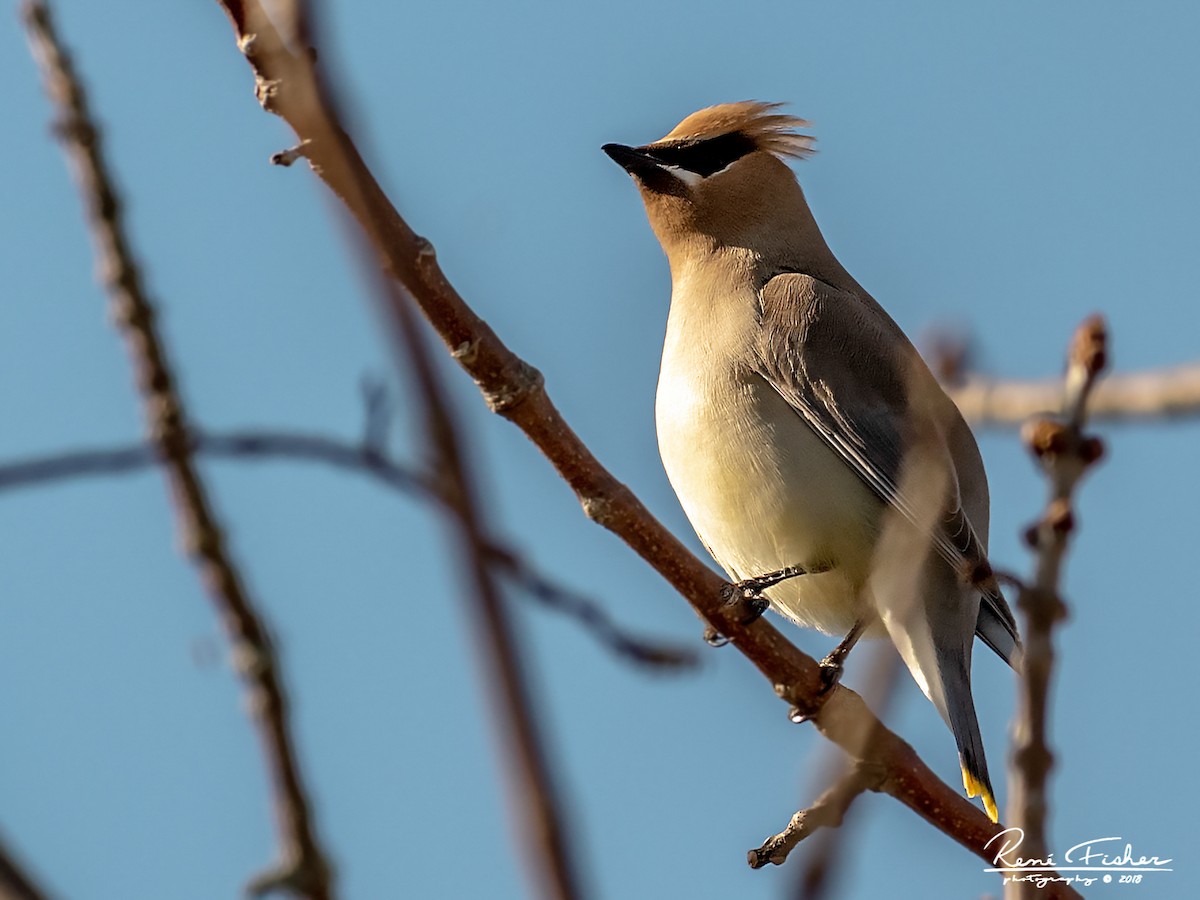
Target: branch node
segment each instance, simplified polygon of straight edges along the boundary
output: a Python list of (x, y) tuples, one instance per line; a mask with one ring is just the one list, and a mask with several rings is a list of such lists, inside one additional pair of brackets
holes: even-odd
[(1070, 534), (1074, 527), (1074, 516), (1070, 502), (1067, 498), (1057, 498), (1048, 505), (1045, 517), (1045, 524), (1060, 537)]
[(1088, 377), (1093, 378), (1101, 373), (1107, 364), (1107, 352), (1108, 338), (1106, 322), (1101, 314), (1092, 314), (1080, 325), (1074, 336), (1069, 354), (1069, 366), (1081, 368)]
[(278, 95), (281, 79), (270, 79), (259, 76), (255, 80), (255, 96), (262, 107), (269, 112), (275, 113), (275, 100)]
[(436, 249), (430, 240), (423, 236), (416, 235), (413, 240), (416, 250), (417, 261), (420, 265), (427, 266), (435, 262), (437, 257)]
[(474, 339), (460, 343), (451, 351), (451, 356), (463, 366), (468, 368), (472, 366), (476, 361), (480, 344), (479, 337), (474, 338)]
[(1045, 418), (1040, 418), (1026, 423), (1021, 430), (1021, 439), (1039, 460), (1049, 457), (1057, 457), (1069, 449), (1069, 435), (1067, 427), (1060, 422)]
[(519, 406), (533, 394), (543, 389), (544, 377), (540, 371), (527, 363), (521, 361), (513, 367), (510, 375), (497, 386), (484, 385), (478, 382), (486, 403), (492, 412), (503, 415), (512, 411)]
[(1104, 442), (1101, 438), (1094, 436), (1088, 436), (1082, 440), (1079, 450), (1079, 456), (1081, 461), (1087, 466), (1091, 466), (1098, 462), (1104, 457), (1106, 450)]
[(311, 144), (311, 139), (307, 139), (300, 140), (300, 143), (288, 149), (274, 153), (269, 159), (270, 165), (285, 167), (289, 167), (299, 159), (308, 157), (308, 149)]
[(583, 512), (591, 521), (608, 528), (613, 520), (614, 510), (614, 505), (610, 498), (597, 495), (584, 496), (580, 501)]

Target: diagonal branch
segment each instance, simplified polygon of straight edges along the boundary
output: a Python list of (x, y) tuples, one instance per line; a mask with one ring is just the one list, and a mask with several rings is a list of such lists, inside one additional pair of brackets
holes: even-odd
[(0, 844), (0, 900), (46, 900), (48, 895), (36, 884), (25, 869), (12, 854), (7, 846)]
[(56, 127), (69, 157), (84, 200), (104, 284), (111, 299), (113, 317), (125, 339), (142, 402), (145, 422), (175, 500), (178, 532), (225, 627), (269, 767), (281, 857), (278, 868), (255, 880), (250, 890), (260, 893), (279, 887), (318, 900), (334, 896), (332, 872), (316, 832), (310, 802), (295, 750), (290, 706), (280, 673), (280, 664), (267, 627), (227, 547), (223, 530), (190, 454), (190, 428), (167, 352), (155, 326), (155, 310), (143, 286), (124, 227), (121, 205), (103, 157), (99, 134), (71, 60), (57, 37), (46, 3), (32, 0), (23, 7), (24, 22), (50, 98), (59, 116)]
[[(747, 625), (738, 606), (723, 603), (724, 581), (686, 549), (589, 451), (547, 396), (540, 373), (509, 350), (486, 323), (469, 308), (440, 269), (430, 242), (416, 235), (391, 204), (351, 142), (320, 106), (310, 48), (289, 43), (262, 12), (259, 0), (218, 0), (232, 22), (239, 46), (254, 71), (256, 95), (266, 110), (284, 118), (299, 138), (296, 150), (335, 194), (387, 264), (391, 274), (416, 301), (453, 356), (476, 383), (490, 409), (520, 427), (576, 493), (586, 514), (621, 538), (685, 597), (712, 628), (728, 638), (773, 685), (777, 694), (801, 715), (813, 718), (820, 732), (859, 759), (886, 771), (880, 787), (949, 836), (986, 860), (985, 843), (1000, 830), (983, 813), (934, 775), (907, 743), (882, 726), (853, 691), (840, 687), (825, 693), (818, 665), (763, 618)], [(1077, 897), (1071, 889), (1055, 884), (1047, 889), (1048, 897)], [(870, 745), (860, 742), (865, 729), (876, 737)]]

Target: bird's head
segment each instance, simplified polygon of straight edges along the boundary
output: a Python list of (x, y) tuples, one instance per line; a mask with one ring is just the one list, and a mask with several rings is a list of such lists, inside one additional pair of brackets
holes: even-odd
[(651, 226), (670, 258), (693, 252), (698, 248), (718, 246), (741, 247), (770, 254), (811, 217), (796, 178), (784, 160), (811, 155), (813, 138), (797, 131), (809, 125), (805, 120), (777, 112), (779, 104), (746, 101), (707, 107), (688, 116), (663, 138), (638, 147), (607, 143), (602, 149), (634, 178), (644, 201)]

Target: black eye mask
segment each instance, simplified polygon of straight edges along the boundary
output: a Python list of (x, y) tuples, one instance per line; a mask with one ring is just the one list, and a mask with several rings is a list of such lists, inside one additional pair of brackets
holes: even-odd
[(740, 132), (733, 132), (706, 139), (688, 139), (650, 145), (639, 149), (662, 163), (692, 172), (704, 178), (722, 170), (735, 161), (757, 149), (754, 140)]

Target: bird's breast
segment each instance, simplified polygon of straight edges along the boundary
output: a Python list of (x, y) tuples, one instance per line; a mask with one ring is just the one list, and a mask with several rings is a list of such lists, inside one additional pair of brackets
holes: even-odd
[(656, 422), (659, 446), (666, 473), (690, 522), (710, 552), (734, 579), (748, 578), (793, 565), (832, 570), (825, 574), (796, 578), (767, 592), (774, 605), (797, 622), (832, 633), (848, 629), (856, 616), (859, 589), (868, 571), (878, 502), (841, 460), (735, 350), (709, 335), (668, 333), (656, 398)]

